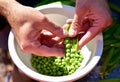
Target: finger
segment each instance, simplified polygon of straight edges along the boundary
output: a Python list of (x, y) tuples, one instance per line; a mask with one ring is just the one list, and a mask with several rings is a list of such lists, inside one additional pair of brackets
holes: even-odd
[(39, 55), (40, 56), (64, 56), (64, 50), (60, 48), (59, 49), (54, 47), (50, 48), (46, 46), (42, 45), (44, 46), (40, 46), (42, 47), (38, 48), (39, 50), (38, 49), (35, 53)]
[(82, 26), (84, 20), (86, 20), (86, 16), (85, 18), (86, 15), (81, 15), (81, 17), (79, 13), (79, 17), (76, 13), (74, 16), (74, 18), (72, 22), (71, 26), (69, 30), (69, 35), (70, 37), (74, 37), (80, 32), (84, 30), (84, 28)]
[(46, 20), (44, 24), (43, 30), (44, 29), (45, 29), (58, 36), (62, 38), (66, 37), (66, 33), (67, 33), (62, 27), (55, 24), (50, 21), (46, 18), (45, 20)]
[(86, 35), (82, 35), (84, 36), (79, 40), (79, 50), (81, 48), (91, 40), (98, 34), (103, 30), (101, 29), (96, 27), (92, 27), (84, 34)]
[(79, 28), (81, 27), (79, 23), (81, 22), (79, 21), (78, 20), (77, 14), (76, 16), (75, 14), (73, 21), (69, 30), (69, 36), (72, 37), (76, 36), (80, 29)]
[[(33, 46), (32, 50), (32, 54), (33, 53), (39, 56), (48, 56), (46, 57), (51, 56), (64, 56), (64, 50), (60, 48), (52, 47), (48, 47), (44, 45), (39, 45), (41, 46)], [(31, 50), (30, 51), (31, 53)]]
[[(51, 46), (53, 47), (48, 47), (48, 46), (43, 44), (43, 45), (38, 41), (31, 41), (33, 42), (29, 42), (23, 43), (25, 44), (21, 46), (21, 49), (25, 52), (35, 54), (39, 56), (64, 56), (64, 49), (62, 48), (60, 48), (53, 46), (54, 44)], [(48, 41), (48, 43), (49, 43), (49, 42)]]
[[(110, 24), (109, 21), (109, 20), (104, 19), (104, 16), (100, 16), (102, 15), (98, 13), (97, 15), (95, 14), (93, 14), (88, 16), (90, 20), (89, 24), (89, 26), (88, 30), (87, 30), (85, 35), (80, 39), (79, 44), (79, 48), (83, 47), (83, 46), (91, 40), (104, 29)], [(84, 25), (86, 28), (88, 25)], [(86, 23), (85, 22), (85, 24), (86, 24)]]
[(89, 8), (88, 7), (83, 0), (83, 2), (82, 2), (79, 0), (77, 0), (76, 3), (76, 8), (75, 13), (71, 26), (69, 30), (69, 36), (72, 37), (76, 36), (82, 29), (83, 31), (82, 27), (82, 24), (84, 19), (87, 15), (88, 11), (89, 13)]
[(61, 41), (62, 43), (62, 39), (58, 37), (53, 37), (55, 38), (47, 39), (48, 40), (41, 39), (41, 45), (46, 45), (44, 46), (52, 47), (59, 44)]

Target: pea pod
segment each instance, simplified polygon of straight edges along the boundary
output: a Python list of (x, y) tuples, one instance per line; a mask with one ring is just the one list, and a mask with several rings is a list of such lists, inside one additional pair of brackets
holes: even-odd
[[(71, 45), (72, 43), (72, 46), (70, 48), (75, 50), (76, 53), (78, 50), (78, 40), (77, 36), (73, 38), (67, 37), (64, 39), (64, 43), (67, 44), (67, 42)], [(70, 25), (70, 23), (66, 28), (67, 31), (69, 31)], [(67, 53), (66, 49), (67, 49), (65, 45), (65, 53)], [(70, 51), (71, 51), (71, 50), (70, 49)]]
[(112, 57), (115, 51), (115, 49), (116, 48), (112, 47), (109, 53), (108, 52), (108, 56), (104, 59), (104, 62), (102, 62), (102, 66), (100, 71), (101, 71), (100, 75), (101, 73), (101, 77), (102, 79), (105, 75), (106, 77), (106, 70), (110, 60)]
[(104, 43), (105, 46), (110, 46), (112, 44), (118, 43), (119, 41), (120, 40), (112, 39), (107, 39), (109, 40), (105, 40)]
[(111, 46), (115, 47), (120, 48), (120, 42), (118, 42), (111, 45)]
[(113, 78), (109, 79), (97, 81), (100, 82), (120, 82), (120, 78)]
[(37, 7), (43, 5), (50, 3), (50, 1), (48, 0), (41, 0), (40, 3), (37, 4), (33, 7)]
[(119, 54), (120, 50), (119, 48), (114, 48), (116, 49), (114, 54), (113, 55), (113, 56), (110, 61), (110, 64), (117, 64), (115, 62), (119, 61), (117, 62), (120, 63), (119, 59), (120, 61), (120, 52)]
[(107, 75), (113, 70), (117, 67), (118, 64), (120, 64), (120, 59), (119, 55), (120, 47), (120, 24), (116, 22), (118, 21), (116, 19), (114, 16), (113, 21), (113, 23), (107, 28), (103, 31), (104, 44), (104, 48), (102, 56), (102, 65), (100, 73), (101, 71), (101, 77), (103, 78)]
[[(113, 21), (111, 25), (106, 28), (103, 32), (103, 34), (107, 34), (111, 35), (111, 34), (115, 33), (116, 29), (120, 26), (119, 25), (116, 21), (116, 18), (113, 18)], [(114, 29), (113, 30), (113, 28), (114, 28)]]
[(119, 13), (120, 13), (120, 7), (119, 7), (111, 2), (109, 2), (109, 4), (110, 8)]
[[(102, 54), (102, 60), (104, 60), (108, 56), (107, 54), (109, 53), (108, 51), (111, 49), (109, 46), (105, 46), (103, 50), (103, 54)], [(104, 62), (104, 61), (103, 61)]]
[(56, 3), (59, 2), (63, 4), (74, 6), (75, 4), (75, 2), (71, 0), (58, 0), (60, 1), (54, 0), (40, 0), (40, 3), (36, 4), (35, 7), (47, 4), (55, 3), (56, 1)]
[[(77, 49), (78, 45), (78, 39), (79, 38), (75, 37), (71, 39), (70, 37), (66, 37), (64, 40), (64, 44), (65, 46), (64, 48), (65, 52), (65, 56), (61, 57), (45, 57), (39, 56), (39, 57), (34, 55), (34, 53), (31, 60), (32, 64), (33, 67), (40, 73), (45, 75), (54, 76), (59, 76), (68, 75), (74, 73), (80, 66), (83, 59), (83, 57), (79, 50)], [(69, 24), (67, 28), (66, 26), (66, 30), (68, 31), (70, 27), (70, 26)]]
[(108, 74), (112, 71), (118, 66), (119, 62), (120, 61), (116, 61), (116, 64), (109, 65), (107, 68), (109, 69), (106, 70), (106, 74)]
[(117, 55), (119, 55), (119, 51), (120, 51), (118, 48), (116, 51), (115, 49), (115, 52), (110, 60), (108, 64), (108, 66), (106, 70), (107, 73), (109, 73), (114, 70), (115, 66), (116, 68), (120, 62), (120, 56)]
[(116, 39), (120, 40), (120, 23), (119, 25), (118, 23), (117, 28), (114, 34), (113, 34), (115, 38)]

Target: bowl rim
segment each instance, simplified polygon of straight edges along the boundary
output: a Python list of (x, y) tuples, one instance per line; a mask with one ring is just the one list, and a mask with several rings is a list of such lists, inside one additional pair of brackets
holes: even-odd
[[(15, 49), (13, 45), (15, 45), (14, 43), (14, 39), (15, 39), (13, 31), (11, 30), (9, 35), (8, 42), (8, 46), (10, 54), (11, 57), (16, 66), (24, 72), (25, 74), (34, 79), (41, 81), (57, 82), (59, 82), (70, 81), (74, 79), (75, 80), (79, 79), (81, 76), (81, 78), (87, 74), (93, 69), (100, 59), (102, 54), (103, 48), (103, 38), (102, 33), (101, 33), (96, 36), (98, 40), (97, 42), (98, 44), (96, 45), (100, 47), (97, 47), (95, 54), (95, 55), (91, 60), (84, 68), (85, 69), (81, 69), (81, 71), (80, 71), (78, 76), (77, 74), (79, 73), (77, 73), (73, 75), (62, 76), (60, 77), (46, 76), (35, 72), (29, 68), (25, 65), (24, 64), (17, 55), (16, 49)], [(51, 4), (53, 5), (45, 5), (35, 8), (38, 10), (48, 8), (66, 8), (72, 10), (74, 10), (74, 7), (66, 5), (60, 4), (61, 5), (55, 4)], [(94, 62), (95, 61), (97, 62)]]

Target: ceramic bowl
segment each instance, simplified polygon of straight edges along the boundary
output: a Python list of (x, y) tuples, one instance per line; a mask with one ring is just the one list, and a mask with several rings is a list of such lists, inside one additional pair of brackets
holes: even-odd
[[(82, 62), (82, 64), (73, 74), (64, 76), (49, 76), (38, 73), (32, 66), (31, 63), (31, 54), (26, 53), (22, 51), (19, 47), (19, 46), (16, 41), (14, 35), (15, 34), (11, 31), (9, 35), (9, 38), (8, 43), (10, 55), (13, 61), (18, 68), (24, 72), (24, 73), (30, 77), (39, 81), (48, 82), (69, 82), (74, 81), (80, 79), (91, 71), (96, 65), (100, 59), (101, 55), (102, 55), (103, 47), (103, 40), (102, 33), (99, 34), (84, 46), (81, 50), (82, 53), (84, 58)], [(61, 26), (63, 26), (68, 18), (73, 18), (75, 11), (74, 13), (75, 9), (75, 8), (71, 6), (65, 5), (51, 4), (53, 5), (45, 5), (35, 8), (39, 11), (45, 14), (48, 18), (48, 19), (57, 24)]]

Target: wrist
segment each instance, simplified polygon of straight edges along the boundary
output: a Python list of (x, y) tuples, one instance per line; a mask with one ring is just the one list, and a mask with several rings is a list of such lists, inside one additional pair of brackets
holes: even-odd
[(7, 17), (10, 13), (13, 8), (17, 6), (15, 5), (19, 4), (14, 0), (0, 0), (0, 15), (6, 18), (7, 18)]

